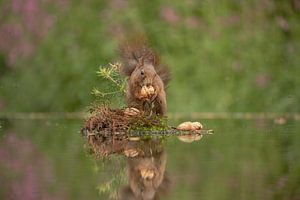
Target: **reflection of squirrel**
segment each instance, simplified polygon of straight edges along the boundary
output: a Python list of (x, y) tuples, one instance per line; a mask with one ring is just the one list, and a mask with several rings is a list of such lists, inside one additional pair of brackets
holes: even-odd
[[(159, 61), (159, 57), (152, 49), (148, 47), (144, 40), (137, 40), (130, 43), (124, 43), (120, 45), (120, 53), (122, 58), (124, 62), (121, 69), (121, 73), (129, 77), (127, 84), (126, 94), (127, 98), (127, 102), (129, 107), (134, 107), (142, 111), (152, 113), (163, 116), (166, 114), (167, 106), (166, 100), (165, 87), (169, 80), (170, 74), (167, 68), (160, 65)], [(143, 89), (150, 88), (152, 92), (145, 95), (143, 95)]]
[(125, 187), (121, 190), (121, 200), (158, 200), (161, 196), (165, 195), (169, 192), (171, 184), (169, 177), (165, 173), (166, 168), (167, 156), (165, 151), (161, 140), (156, 140), (152, 139), (150, 140), (133, 142), (129, 142), (126, 149), (124, 154), (129, 151), (133, 152), (131, 156), (127, 157), (127, 165), (126, 169), (129, 182), (129, 185)]

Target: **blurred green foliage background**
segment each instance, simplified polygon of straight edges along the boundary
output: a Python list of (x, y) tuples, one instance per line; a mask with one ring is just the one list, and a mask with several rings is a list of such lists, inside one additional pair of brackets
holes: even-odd
[(98, 67), (117, 60), (117, 44), (119, 39), (137, 32), (144, 34), (151, 44), (160, 54), (163, 62), (171, 68), (173, 78), (167, 92), (169, 112), (211, 111), (216, 112), (222, 111), (287, 112), (299, 112), (300, 94), (299, 90), (300, 80), (300, 4), (299, 0), (282, 1), (278, 0), (264, 0), (240, 1), (234, 0), (212, 1), (205, 0), (171, 1), (138, 1), (112, 0), (102, 1), (58, 0), (52, 1), (28, 0), (24, 1), (14, 0), (0, 0), (0, 111), (82, 111), (94, 100), (90, 93), (95, 86), (100, 88), (105, 86), (104, 81), (95, 75)]
[[(160, 54), (163, 62), (170, 67), (173, 78), (167, 90), (169, 112), (283, 112), (300, 113), (300, 89), (300, 0), (252, 0), (248, 1), (230, 0), (167, 0), (163, 1), (127, 0), (0, 0), (0, 112), (45, 112), (86, 111), (87, 107), (97, 98), (91, 94), (93, 87), (109, 91), (108, 83), (95, 74), (99, 67), (118, 60), (117, 47), (119, 40), (137, 33), (143, 33), (150, 43)], [(175, 138), (170, 138), (165, 146), (168, 156), (167, 171), (175, 181), (169, 199), (284, 199), (300, 199), (299, 122), (282, 118), (282, 123), (267, 119), (247, 120), (209, 120), (199, 119), (207, 128), (215, 130), (216, 134), (202, 139), (199, 143), (182, 144)], [(58, 119), (48, 120), (11, 120), (2, 118), (0, 122), (0, 184), (0, 197), (14, 199), (107, 199), (108, 194), (99, 193), (98, 186), (110, 180), (117, 165), (104, 166), (101, 161), (97, 162), (87, 156), (83, 148), (84, 142), (79, 132), (83, 121)], [(177, 120), (171, 119), (170, 124), (178, 124), (186, 119)], [(116, 106), (123, 103), (113, 102)]]

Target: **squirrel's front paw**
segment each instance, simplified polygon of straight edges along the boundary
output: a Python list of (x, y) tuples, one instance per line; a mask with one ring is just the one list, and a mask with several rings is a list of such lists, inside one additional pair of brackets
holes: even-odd
[(200, 130), (204, 127), (203, 126), (200, 122), (184, 122), (179, 125), (177, 127), (178, 130), (187, 131), (193, 131)]
[(141, 112), (139, 110), (133, 107), (129, 107), (131, 108), (126, 108), (124, 111), (124, 113), (125, 115), (134, 116), (139, 114)]

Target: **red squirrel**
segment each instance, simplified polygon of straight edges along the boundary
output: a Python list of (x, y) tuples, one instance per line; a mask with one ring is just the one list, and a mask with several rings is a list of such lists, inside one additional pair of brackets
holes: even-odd
[(137, 40), (132, 42), (122, 43), (119, 45), (119, 49), (123, 64), (120, 70), (122, 74), (128, 77), (126, 92), (127, 103), (129, 107), (133, 107), (139, 110), (150, 114), (150, 115), (154, 114), (162, 116), (165, 116), (167, 111), (167, 106), (165, 88), (170, 78), (170, 73), (167, 67), (160, 64), (160, 60), (158, 55), (147, 44), (144, 40)]

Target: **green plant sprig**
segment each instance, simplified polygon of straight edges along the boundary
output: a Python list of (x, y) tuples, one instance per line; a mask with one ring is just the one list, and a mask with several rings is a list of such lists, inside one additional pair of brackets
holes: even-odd
[(126, 79), (124, 78), (120, 75), (120, 71), (121, 63), (117, 63), (109, 63), (109, 67), (106, 67), (100, 66), (98, 71), (96, 72), (98, 76), (99, 76), (110, 82), (114, 85), (113, 87), (114, 91), (110, 92), (104, 92), (96, 88), (93, 88), (92, 93), (92, 94), (96, 96), (105, 97), (111, 95), (121, 94), (121, 95), (125, 94), (125, 87)]

